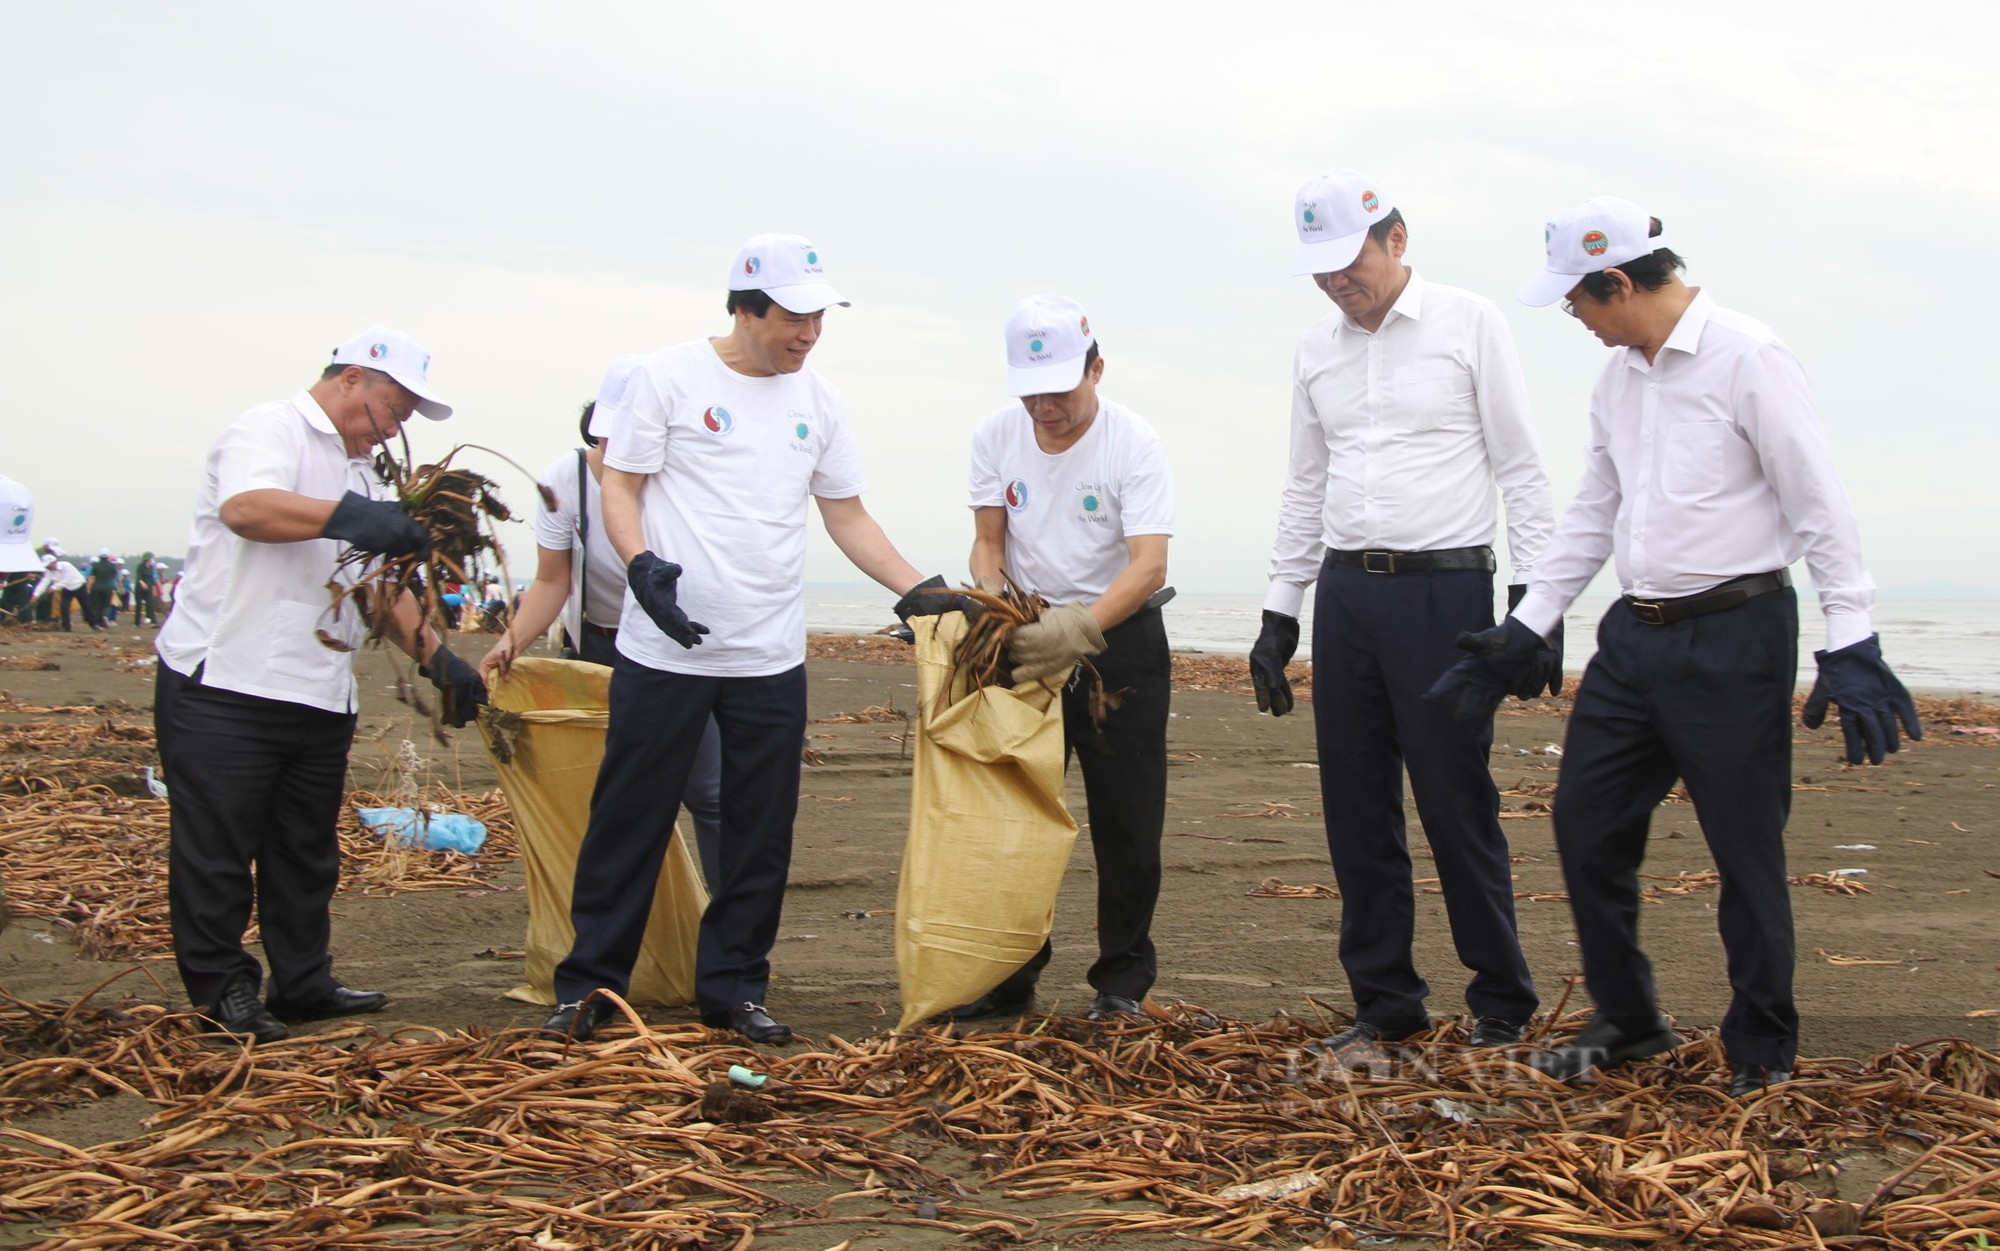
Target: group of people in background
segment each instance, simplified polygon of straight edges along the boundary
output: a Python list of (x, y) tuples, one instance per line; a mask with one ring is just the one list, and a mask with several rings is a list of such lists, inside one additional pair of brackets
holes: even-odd
[[(1544, 265), (1518, 298), (1561, 307), (1613, 351), (1591, 397), (1583, 484), (1558, 516), (1507, 323), (1489, 298), (1421, 278), (1406, 262), (1413, 225), (1379, 181), (1345, 168), (1307, 181), (1293, 200), (1298, 266), (1336, 306), (1299, 339), (1268, 597), (1249, 665), (1259, 710), (1286, 716), (1305, 594), (1314, 594), (1312, 700), (1328, 846), (1342, 897), (1338, 956), (1355, 997), (1354, 1025), (1319, 1046), (1339, 1059), (1430, 1029), (1429, 986), (1412, 960), (1415, 908), (1403, 776), (1436, 860), (1477, 1047), (1516, 1045), (1540, 1001), (1517, 935), (1508, 848), (1488, 759), (1498, 703), (1562, 690), (1562, 614), (1607, 560), (1621, 583), (1574, 701), (1553, 818), (1595, 1015), (1579, 1036), (1533, 1061), (1563, 1078), (1672, 1047), (1637, 936), (1637, 878), (1651, 812), (1677, 778), (1685, 780), (1723, 880), (1719, 917), (1734, 998), (1721, 1027), (1737, 1095), (1789, 1078), (1799, 1033), (1784, 852), (1798, 621), (1788, 567), (1805, 558), (1829, 626), (1807, 724), (1838, 704), (1849, 760), (1879, 762), (1920, 726), (1874, 637), (1854, 518), (1797, 361), (1768, 328), (1688, 286), (1660, 222), (1623, 199), (1595, 198), (1547, 223)], [(690, 809), (711, 901), (700, 927), (696, 979), (702, 1021), (766, 1044), (792, 1037), (765, 1004), (796, 819), (806, 694), (803, 576), (809, 504), (842, 554), (894, 597), (899, 617), (981, 611), (979, 601), (911, 565), (861, 502), (868, 483), (839, 391), (807, 365), (830, 308), (848, 306), (805, 237), (762, 233), (737, 250), (725, 286), (728, 333), (614, 361), (582, 416), (582, 445), (542, 477), (557, 506), (537, 515), (537, 575), (477, 669), (452, 653), (410, 600), (371, 606), (462, 725), (515, 658), (560, 620), (566, 656), (611, 666), (609, 728), (571, 902), (575, 944), (558, 968), (547, 1032), (584, 1040), (604, 1025), (629, 981), (678, 809)], [(245, 413), (209, 451), (177, 607), (160, 633), (156, 723), (171, 794), (173, 937), (189, 998), (229, 1032), (268, 1041), (294, 1020), (380, 1009), (387, 998), (332, 977), (326, 912), (339, 867), (333, 828), (356, 707), (351, 653), (370, 623), (327, 616), (327, 582), (357, 577), (348, 550), (390, 557), (422, 551), (429, 539), (370, 471), (369, 454), (414, 415), (450, 416), (428, 383), (429, 353), (404, 333), (375, 325), (340, 346), (308, 389)], [(1108, 365), (1086, 310), (1066, 296), (1024, 298), (1003, 321), (1005, 404), (968, 427), (969, 577), (983, 591), (1011, 581), (1048, 602), (1007, 644), (1013, 680), (1060, 686), (1068, 745), (1082, 773), (1099, 885), (1091, 1020), (1138, 1016), (1159, 971), (1150, 931), (1160, 883), (1171, 662), (1164, 620), (1174, 474), (1151, 424), (1098, 390)], [(1029, 1010), (1047, 948), (948, 1019), (968, 1021)], [(1494, 548), (1503, 503), (1512, 578), (1496, 625)], [(254, 900), (271, 978), (240, 944)], [(1093, 683), (1127, 694), (1093, 726)]]
[(170, 603), (174, 577), (167, 564), (148, 551), (129, 563), (106, 546), (91, 560), (73, 561), (55, 537), (33, 542), (34, 499), (31, 490), (21, 482), (0, 475), (0, 505), (7, 523), (0, 531), (0, 627), (50, 623), (65, 632), (73, 632), (76, 615), (93, 631), (102, 631), (117, 623), (119, 612), (128, 612), (132, 623), (157, 626)]

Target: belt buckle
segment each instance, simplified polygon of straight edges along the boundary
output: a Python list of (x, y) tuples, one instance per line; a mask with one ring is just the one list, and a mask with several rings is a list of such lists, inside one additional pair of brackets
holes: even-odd
[[(1396, 553), (1388, 551), (1363, 551), (1362, 556), (1362, 567), (1364, 571), (1373, 574), (1392, 574), (1396, 572), (1395, 563)], [(1378, 556), (1382, 563), (1380, 568), (1375, 562)]]
[(1664, 601), (1630, 599), (1628, 603), (1635, 616), (1643, 623), (1659, 626), (1667, 624), (1664, 612)]

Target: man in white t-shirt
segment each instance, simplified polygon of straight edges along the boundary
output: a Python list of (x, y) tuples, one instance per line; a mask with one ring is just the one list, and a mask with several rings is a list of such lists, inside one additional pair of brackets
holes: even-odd
[[(519, 607), (478, 667), (481, 677), (489, 682), (561, 617), (570, 657), (609, 667), (614, 661), (625, 590), (625, 567), (606, 534), (602, 519), (601, 486), (605, 438), (593, 430), (598, 411), (617, 402), (608, 396), (621, 396), (638, 357), (629, 355), (614, 362), (600, 385), (599, 397), (583, 408), (579, 428), (585, 446), (559, 457), (544, 470), (539, 481), (556, 499), (555, 509), (537, 509), (534, 521), (538, 558), (535, 580), (521, 596)], [(712, 717), (698, 751), (683, 802), (692, 820), (699, 859), (706, 880), (715, 880), (720, 836), (720, 752), (718, 731)]]
[(597, 989), (625, 990), (642, 939), (657, 875), (708, 718), (719, 724), (722, 752), (722, 845), (697, 948), (697, 996), (704, 1023), (765, 1043), (788, 1042), (792, 1033), (763, 1006), (790, 859), (806, 712), (803, 583), (808, 502), (816, 500), (826, 532), (859, 570), (904, 597), (897, 610), (906, 616), (922, 580), (860, 503), (865, 482), (839, 393), (806, 365), (829, 305), (848, 303), (829, 285), (819, 253), (799, 236), (763, 234), (746, 241), (732, 265), (726, 309), (734, 320), (729, 335), (690, 342), (645, 356), (636, 367), (605, 453), (602, 487), (605, 529), (626, 567), (628, 590), (618, 637), (605, 756), (577, 864), (571, 911), (576, 943), (553, 975), (558, 1006), (543, 1029), (576, 1039), (589, 1038), (613, 1011)]
[[(1093, 1020), (1138, 1014), (1158, 971), (1149, 929), (1159, 892), (1167, 780), (1166, 743), (1172, 664), (1160, 604), (1172, 528), (1172, 473), (1159, 438), (1143, 418), (1097, 392), (1105, 365), (1084, 310), (1070, 299), (1046, 294), (1022, 300), (1005, 325), (1008, 389), (1019, 400), (985, 417), (974, 432), (969, 487), (976, 529), (969, 567), (980, 586), (999, 587), (1005, 575), (1051, 604), (1037, 622), (1015, 629), (1008, 646), (1014, 681), (1051, 680), (1061, 682), (1067, 750), (1078, 759), (1083, 776), (1098, 883), (1097, 937), (1100, 954), (1087, 976), (1097, 993), (1086, 1015)], [(1053, 950), (1047, 942), (1037, 955), (988, 994), (944, 1014), (957, 1021), (1022, 1013)], [(1091, 718), (1093, 687), (1127, 692), (1100, 727)]]
[[(428, 551), (428, 536), (376, 476), (370, 456), (416, 412), (440, 421), (452, 413), (427, 385), (428, 352), (402, 332), (375, 325), (337, 348), (319, 380), (287, 401), (263, 404), (244, 413), (219, 436), (207, 455), (179, 591), (156, 640), (155, 729), (170, 796), (170, 915), (176, 958), (190, 1001), (226, 1031), (264, 1043), (287, 1036), (280, 1019), (303, 1020), (380, 1010), (386, 995), (348, 989), (331, 974), (329, 905), (341, 867), (336, 829), (356, 715), (353, 655), (370, 630), (357, 602), (331, 606), (328, 584), (353, 585), (366, 571), (347, 551), (394, 558)], [(462, 726), (486, 697), (478, 677), (423, 622), (415, 598), (407, 593), (388, 608), (388, 634), (438, 687), (445, 718)], [(260, 999), (263, 969), (241, 944), (254, 900), (270, 974), (269, 1002)]]

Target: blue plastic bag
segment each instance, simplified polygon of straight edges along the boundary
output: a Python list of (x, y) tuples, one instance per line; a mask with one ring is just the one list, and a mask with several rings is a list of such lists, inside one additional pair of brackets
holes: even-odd
[(356, 809), (363, 827), (382, 837), (392, 837), (402, 844), (428, 850), (447, 850), (469, 855), (476, 855), (486, 839), (486, 828), (482, 823), (464, 814), (419, 812), (410, 808), (363, 808)]

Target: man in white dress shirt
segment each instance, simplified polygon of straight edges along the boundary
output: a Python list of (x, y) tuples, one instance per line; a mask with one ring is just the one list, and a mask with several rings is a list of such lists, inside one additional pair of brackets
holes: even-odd
[[(1518, 941), (1509, 853), (1489, 764), (1493, 721), (1464, 726), (1421, 695), (1455, 654), (1456, 635), (1492, 625), (1496, 489), (1504, 501), (1515, 584), (1526, 581), (1553, 527), (1553, 511), (1515, 349), (1497, 306), (1464, 290), (1426, 282), (1402, 262), (1408, 227), (1381, 183), (1344, 168), (1306, 182), (1295, 199), (1298, 265), (1339, 308), (1303, 333), (1294, 369), (1289, 462), (1261, 632), (1250, 661), (1259, 707), (1281, 716), (1293, 705), (1284, 670), (1297, 645), (1299, 612), (1307, 586), (1317, 582), (1313, 652), (1314, 715), (1327, 839), (1341, 895), (1340, 957), (1356, 1001), (1355, 1024), (1321, 1045), (1330, 1055), (1426, 1030), (1428, 985), (1413, 964), (1414, 886), (1404, 818), (1404, 767), (1435, 862), (1459, 960), (1474, 974), (1465, 993), (1474, 1045), (1499, 1046), (1516, 1041), (1539, 1002)], [(1560, 687), (1560, 651), (1545, 648), (1537, 681), (1520, 688), (1523, 698)]]
[(1790, 1078), (1799, 1024), (1792, 996), (1794, 942), (1783, 841), (1791, 790), (1790, 708), (1796, 681), (1798, 609), (1787, 568), (1804, 555), (1827, 623), (1827, 645), (1804, 719), (1812, 727), (1837, 703), (1850, 763), (1878, 762), (1900, 746), (1897, 723), (1920, 737), (1914, 705), (1883, 659), (1869, 620), (1875, 590), (1861, 559), (1858, 530), (1799, 362), (1766, 325), (1718, 305), (1677, 275), (1683, 264), (1655, 220), (1627, 200), (1599, 196), (1547, 225), (1547, 266), (1519, 294), (1531, 307), (1558, 303), (1614, 351), (1592, 391), (1584, 479), (1522, 600), (1505, 623), (1460, 642), (1471, 653), (1439, 681), (1437, 695), (1471, 717), (1492, 706), (1606, 559), (1612, 557), (1624, 596), (1605, 614), (1570, 720), (1552, 815), (1595, 1014), (1575, 1039), (1535, 1062), (1558, 1078), (1656, 1054), (1679, 1042), (1658, 1011), (1651, 965), (1638, 944), (1638, 881), (1652, 813), (1677, 779), (1684, 780), (1723, 883), (1717, 911), (1733, 995), (1721, 1029), (1738, 1097)]
[[(177, 963), (191, 1003), (230, 1033), (266, 1042), (287, 1036), (281, 1021), (379, 1011), (387, 996), (345, 987), (331, 974), (329, 902), (340, 873), (336, 827), (356, 717), (353, 653), (370, 629), (356, 601), (330, 606), (329, 583), (354, 584), (364, 569), (343, 561), (347, 550), (392, 557), (426, 552), (429, 537), (375, 475), (370, 454), (417, 411), (436, 421), (452, 414), (427, 383), (428, 352), (402, 332), (375, 325), (338, 347), (318, 380), (288, 401), (258, 405), (235, 420), (210, 447), (195, 508), (183, 578), (156, 642), (155, 729), (170, 796), (170, 919)], [(413, 595), (386, 606), (390, 636), (440, 689), (446, 719), (462, 726), (485, 698), (483, 683), (424, 625)], [(241, 944), (254, 901), (270, 973), (270, 999), (260, 1000), (263, 969)]]

